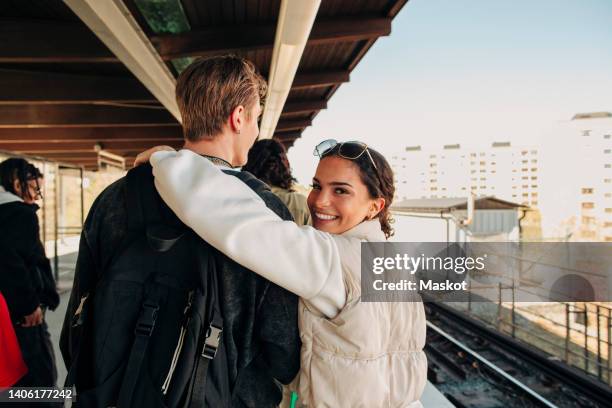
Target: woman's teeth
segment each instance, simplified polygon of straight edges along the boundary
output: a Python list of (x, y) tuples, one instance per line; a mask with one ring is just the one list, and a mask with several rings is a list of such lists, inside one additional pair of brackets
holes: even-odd
[(315, 216), (320, 219), (325, 220), (333, 220), (338, 218), (339, 217), (320, 213), (319, 213), (315, 213)]

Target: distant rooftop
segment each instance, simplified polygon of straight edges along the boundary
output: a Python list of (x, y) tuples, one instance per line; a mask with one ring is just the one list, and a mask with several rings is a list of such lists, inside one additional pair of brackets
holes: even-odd
[[(395, 204), (390, 208), (394, 211), (401, 212), (436, 213), (447, 213), (456, 210), (463, 210), (467, 209), (467, 197), (460, 197), (456, 198), (436, 198), (414, 199), (404, 200)], [(528, 208), (520, 204), (507, 201), (490, 196), (479, 197), (474, 200), (474, 206), (476, 210), (508, 209), (521, 208)]]
[(572, 120), (589, 119), (610, 118), (612, 118), (612, 113), (610, 112), (591, 112), (589, 113), (581, 113), (575, 114)]

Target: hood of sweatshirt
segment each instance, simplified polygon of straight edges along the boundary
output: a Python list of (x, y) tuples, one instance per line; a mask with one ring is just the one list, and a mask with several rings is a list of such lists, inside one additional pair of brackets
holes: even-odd
[(5, 190), (4, 187), (0, 186), (0, 205), (13, 202), (22, 202), (23, 200), (19, 197), (16, 195)]

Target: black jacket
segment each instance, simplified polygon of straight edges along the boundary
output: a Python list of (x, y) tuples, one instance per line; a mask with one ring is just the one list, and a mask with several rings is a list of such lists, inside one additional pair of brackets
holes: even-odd
[[(282, 394), (279, 382), (287, 384), (294, 378), (299, 369), (300, 342), (297, 324), (297, 297), (237, 264), (215, 250), (217, 264), (221, 269), (221, 305), (224, 322), (223, 335), (228, 363), (233, 407), (276, 407), (280, 401)], [(125, 177), (111, 185), (97, 198), (90, 211), (82, 233), (73, 289), (67, 310), (60, 341), (60, 347), (67, 367), (71, 365), (70, 340), (71, 319), (75, 312), (82, 294), (78, 282), (84, 274), (95, 274), (96, 266), (104, 265), (120, 244), (127, 232), (126, 183)], [(270, 191), (261, 193), (268, 206), (285, 219), (292, 219), (287, 209)], [(211, 369), (216, 364), (213, 359)]]
[[(41, 304), (53, 310), (59, 305), (59, 299), (49, 261), (45, 254), (44, 248), (39, 235), (39, 224), (36, 212), (39, 206), (26, 204), (20, 201), (8, 202), (0, 205), (0, 290), (6, 299), (13, 322), (18, 322), (31, 313)], [(3, 191), (2, 194), (9, 194)]]

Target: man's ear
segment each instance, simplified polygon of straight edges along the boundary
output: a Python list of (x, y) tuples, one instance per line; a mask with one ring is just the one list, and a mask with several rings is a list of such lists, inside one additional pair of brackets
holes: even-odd
[(245, 109), (243, 105), (238, 105), (232, 112), (230, 116), (230, 124), (231, 130), (235, 133), (240, 133), (245, 120), (244, 116), (245, 114)]

